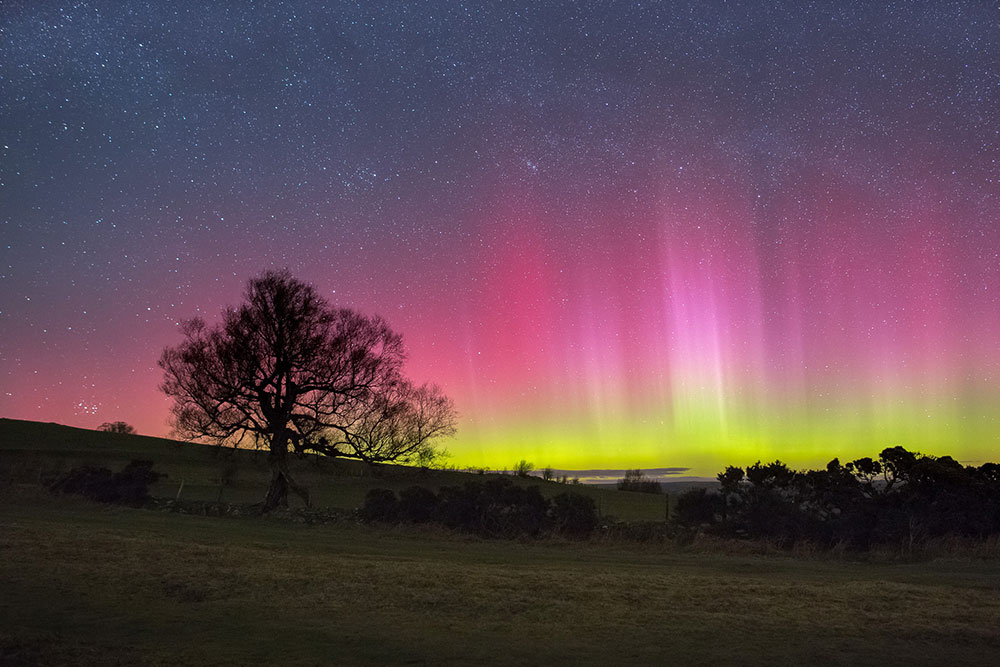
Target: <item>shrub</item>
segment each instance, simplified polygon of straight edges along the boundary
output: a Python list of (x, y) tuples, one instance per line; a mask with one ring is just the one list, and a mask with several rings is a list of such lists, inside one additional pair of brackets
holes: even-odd
[(144, 460), (133, 460), (118, 473), (112, 473), (109, 469), (90, 466), (76, 467), (59, 479), (49, 489), (56, 493), (69, 493), (83, 496), (101, 502), (137, 506), (142, 505), (149, 497), (148, 489), (149, 485), (165, 475), (152, 471), (153, 462)]
[(438, 497), (434, 492), (424, 487), (414, 486), (400, 491), (399, 512), (400, 519), (415, 523), (424, 523), (432, 520), (437, 512), (438, 504)]
[(513, 471), (517, 476), (526, 477), (534, 470), (534, 464), (524, 459), (515, 464)]
[(719, 494), (710, 492), (704, 488), (695, 488), (684, 492), (678, 498), (674, 513), (675, 521), (682, 526), (694, 528), (704, 524), (711, 524), (714, 520), (716, 513), (722, 506), (722, 498)]
[(548, 513), (549, 501), (545, 499), (537, 486), (520, 486), (511, 484), (505, 487), (499, 495), (497, 504), (493, 506), (496, 519), (495, 523), (497, 536), (510, 536), (523, 535), (534, 536), (538, 534), (544, 526)]
[(153, 462), (148, 460), (132, 460), (122, 471), (114, 476), (117, 497), (115, 501), (123, 504), (140, 505), (149, 498), (148, 486), (166, 475), (153, 471)]
[(581, 537), (589, 535), (598, 524), (598, 516), (595, 502), (591, 497), (572, 492), (557, 494), (552, 500), (550, 515), (555, 530), (564, 534)]
[(722, 493), (714, 494), (699, 490), (681, 495), (675, 515), (679, 526), (709, 526), (711, 531), (719, 534), (763, 540), (786, 547), (804, 543), (834, 548), (870, 549), (888, 546), (910, 552), (929, 541), (947, 537), (988, 539), (1000, 533), (1000, 467), (990, 462), (977, 467), (965, 466), (948, 456), (926, 456), (897, 446), (884, 449), (876, 459), (865, 457), (842, 464), (836, 457), (820, 470), (793, 471), (780, 461), (768, 463), (757, 462), (744, 469), (730, 466), (718, 476)]
[(501, 477), (484, 482), (468, 482), (460, 487), (442, 487), (439, 493), (438, 520), (446, 526), (471, 532), (490, 537), (513, 537), (521, 535), (536, 535), (543, 527), (548, 511), (548, 503), (536, 486), (517, 486), (510, 479)]
[(533, 537), (550, 528), (563, 534), (582, 537), (591, 533), (598, 523), (596, 504), (589, 496), (571, 492), (560, 494), (551, 502), (543, 496), (538, 486), (516, 484), (508, 477), (498, 477), (483, 481), (470, 481), (460, 486), (442, 487), (438, 493), (416, 485), (403, 490), (397, 497), (393, 491), (385, 489), (371, 489), (358, 513), (364, 521), (427, 523), (434, 522), (450, 528), (489, 537)]
[(88, 466), (81, 466), (72, 469), (51, 486), (50, 490), (55, 493), (65, 493), (85, 496), (94, 500), (100, 500), (107, 495), (107, 491), (113, 478), (113, 473), (107, 468)]
[(392, 489), (375, 488), (368, 491), (363, 505), (359, 512), (360, 517), (365, 521), (395, 522), (399, 520), (400, 512), (400, 503)]

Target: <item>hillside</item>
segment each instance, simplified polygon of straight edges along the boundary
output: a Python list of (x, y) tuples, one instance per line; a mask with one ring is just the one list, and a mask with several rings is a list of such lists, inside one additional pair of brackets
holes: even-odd
[[(168, 475), (152, 487), (153, 496), (174, 498), (180, 489), (182, 498), (190, 500), (221, 500), (229, 502), (256, 502), (262, 499), (270, 476), (265, 452), (224, 448), (139, 435), (115, 434), (54, 424), (0, 418), (0, 484), (43, 485), (76, 466), (93, 465), (118, 470), (133, 459), (153, 460), (155, 470)], [(370, 466), (357, 461), (310, 456), (291, 460), (291, 473), (309, 488), (315, 505), (351, 509), (360, 505), (369, 489), (380, 487), (398, 490), (415, 485), (437, 488), (482, 479), (481, 475), (459, 471), (427, 469), (393, 465)], [(626, 492), (583, 485), (565, 485), (536, 478), (514, 478), (520, 483), (538, 485), (544, 495), (550, 496), (569, 490), (593, 497), (602, 515), (624, 520), (663, 520), (666, 499), (662, 496)]]

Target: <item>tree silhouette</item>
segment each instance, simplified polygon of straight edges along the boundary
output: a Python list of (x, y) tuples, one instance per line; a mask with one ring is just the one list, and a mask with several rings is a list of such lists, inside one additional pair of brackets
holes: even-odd
[(116, 421), (112, 422), (103, 422), (98, 428), (98, 430), (111, 433), (128, 434), (135, 434), (136, 430), (133, 426), (123, 421)]
[(433, 387), (415, 388), (401, 376), (404, 353), (401, 338), (379, 317), (366, 317), (352, 310), (332, 307), (312, 286), (293, 278), (287, 271), (269, 271), (248, 282), (243, 305), (225, 310), (222, 323), (210, 327), (200, 317), (182, 323), (183, 343), (165, 349), (159, 363), (165, 375), (161, 389), (174, 400), (172, 419), (176, 434), (188, 439), (202, 439), (236, 446), (248, 439), (267, 448), (272, 477), (263, 505), (264, 512), (286, 504), (289, 488), (309, 504), (308, 491), (292, 479), (288, 467), (288, 451), (313, 451), (374, 461), (404, 460), (433, 448), (432, 439), (454, 433), (454, 410), (449, 400)]
[(899, 446), (883, 449), (876, 460), (867, 456), (842, 465), (836, 457), (822, 470), (793, 471), (780, 461), (756, 463), (744, 469), (731, 466), (718, 475), (721, 490), (714, 494), (701, 489), (680, 495), (674, 518), (682, 526), (695, 529), (707, 523), (708, 530), (733, 537), (768, 538), (789, 545), (804, 539), (817, 544), (865, 549), (877, 544), (895, 544), (910, 552), (929, 539), (951, 536), (985, 539), (1000, 534), (1000, 464), (984, 462), (980, 467), (966, 466), (949, 456), (922, 455)]
[(630, 469), (625, 471), (624, 477), (617, 482), (617, 490), (647, 493), (662, 493), (662, 488), (660, 484), (654, 480), (646, 477), (641, 469)]
[(534, 470), (534, 464), (524, 459), (522, 459), (514, 465), (513, 471), (517, 476), (526, 477)]
[(301, 450), (307, 449), (334, 456), (354, 458), (370, 463), (390, 461), (418, 461), (422, 463), (434, 460), (440, 452), (435, 447), (435, 439), (455, 434), (455, 412), (452, 401), (435, 385), (414, 386), (408, 381), (401, 380), (387, 386), (382, 392), (373, 392), (345, 407), (341, 413), (341, 420), (329, 423), (329, 433), (306, 445), (295, 445)]

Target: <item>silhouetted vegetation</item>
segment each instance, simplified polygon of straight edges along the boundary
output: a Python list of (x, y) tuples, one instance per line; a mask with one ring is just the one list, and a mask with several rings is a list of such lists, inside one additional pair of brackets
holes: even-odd
[(626, 470), (624, 477), (617, 482), (617, 490), (647, 493), (662, 493), (662, 488), (660, 484), (654, 480), (645, 477), (643, 471), (639, 469)]
[(535, 469), (534, 464), (523, 459), (516, 463), (513, 469), (514, 474), (521, 477), (526, 477)]
[[(186, 501), (220, 502), (231, 504), (249, 505), (260, 502), (270, 482), (271, 472), (267, 461), (251, 450), (213, 447), (140, 436), (112, 436), (98, 431), (0, 418), (0, 490), (18, 484), (49, 486), (73, 468), (85, 464), (118, 470), (131, 459), (150, 459), (156, 462), (155, 470), (169, 474), (169, 479), (162, 479), (149, 487), (152, 496), (166, 499), (182, 499)], [(384, 465), (370, 466), (358, 460), (311, 456), (290, 458), (288, 462), (292, 475), (309, 487), (313, 507), (346, 509), (352, 513), (363, 504), (366, 492), (373, 487), (388, 487), (398, 491), (414, 484), (433, 489), (499, 476), (514, 477), (480, 469), (469, 473), (439, 468), (426, 470), (410, 466)], [(620, 520), (663, 520), (663, 497), (644, 494), (620, 494), (616, 490), (587, 485), (560, 487), (529, 477), (526, 483), (536, 483), (546, 498), (563, 491), (573, 490), (594, 498), (603, 516)], [(229, 465), (235, 466), (235, 473), (227, 483)]]
[(151, 461), (133, 460), (118, 473), (112, 473), (108, 468), (89, 466), (82, 466), (73, 469), (51, 485), (50, 490), (56, 493), (66, 493), (80, 495), (104, 503), (122, 504), (132, 506), (140, 506), (149, 499), (148, 486), (163, 475), (152, 470), (153, 465)]
[(787, 545), (806, 540), (823, 546), (843, 545), (855, 549), (866, 549), (878, 545), (896, 545), (908, 550), (932, 538), (951, 536), (983, 539), (1000, 534), (1000, 465), (990, 462), (977, 467), (962, 465), (949, 456), (937, 457), (918, 454), (897, 446), (883, 450), (877, 459), (861, 458), (843, 465), (835, 458), (822, 470), (793, 471), (780, 461), (764, 464), (758, 462), (745, 469), (731, 466), (718, 475), (720, 490), (716, 493), (697, 488), (679, 496), (674, 519), (685, 528), (700, 528), (724, 536), (768, 539)]
[(549, 514), (555, 530), (560, 533), (582, 537), (588, 535), (597, 527), (598, 519), (596, 504), (592, 498), (577, 493), (567, 492), (559, 494), (552, 498), (551, 507)]
[(435, 439), (455, 433), (455, 412), (451, 401), (432, 385), (415, 386), (401, 375), (404, 356), (402, 340), (380, 317), (368, 317), (348, 309), (332, 307), (311, 285), (298, 281), (287, 272), (270, 271), (249, 281), (242, 306), (226, 309), (222, 323), (211, 327), (198, 317), (182, 324), (183, 343), (164, 350), (159, 363), (165, 374), (162, 390), (175, 401), (172, 411), (175, 432), (186, 439), (201, 439), (237, 446), (244, 442), (268, 449), (272, 475), (263, 506), (265, 511), (286, 505), (289, 488), (310, 506), (309, 492), (291, 477), (287, 461), (289, 450), (358, 459), (370, 463), (391, 461), (427, 463), (435, 458)]
[(123, 421), (116, 421), (112, 422), (105, 422), (100, 425), (97, 430), (113, 433), (126, 434), (136, 434), (136, 429), (129, 424)]
[(450, 528), (471, 532), (489, 537), (535, 536), (541, 531), (547, 514), (548, 502), (542, 495), (537, 486), (523, 486), (515, 484), (509, 479), (497, 478), (482, 482), (469, 482), (460, 486), (443, 487), (438, 491), (439, 505), (436, 519), (441, 523)]
[(716, 515), (722, 513), (723, 500), (719, 493), (711, 493), (705, 488), (693, 488), (683, 493), (678, 497), (674, 511), (674, 520), (682, 526), (695, 527), (712, 523)]
[(400, 514), (399, 501), (394, 492), (388, 489), (377, 488), (367, 491), (364, 504), (359, 511), (360, 516), (364, 521), (394, 522), (398, 521)]
[(413, 486), (400, 491), (399, 512), (399, 518), (404, 521), (415, 523), (424, 523), (432, 521), (437, 513), (439, 504), (437, 495), (427, 487)]
[(547, 530), (577, 537), (587, 536), (598, 524), (596, 505), (591, 498), (575, 493), (561, 493), (550, 501), (543, 496), (537, 486), (525, 486), (513, 483), (509, 478), (498, 477), (482, 482), (468, 482), (463, 485), (442, 487), (437, 493), (422, 487), (411, 487), (403, 490), (399, 496), (387, 489), (374, 489), (369, 492), (359, 514), (366, 521), (422, 523), (433, 523), (487, 537), (534, 537)]

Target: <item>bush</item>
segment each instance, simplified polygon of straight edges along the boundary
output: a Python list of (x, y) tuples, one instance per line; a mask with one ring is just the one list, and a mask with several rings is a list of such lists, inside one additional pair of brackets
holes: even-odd
[(509, 483), (502, 491), (491, 509), (495, 510), (497, 520), (495, 524), (497, 536), (512, 536), (521, 535), (536, 536), (544, 526), (549, 508), (549, 501), (545, 499), (537, 486), (520, 486)]
[(595, 502), (591, 497), (571, 492), (559, 494), (552, 499), (550, 515), (555, 530), (564, 534), (580, 537), (588, 536), (598, 524), (598, 516)]
[(677, 523), (685, 527), (694, 528), (706, 524), (710, 524), (715, 520), (715, 516), (722, 506), (722, 498), (719, 494), (710, 492), (704, 488), (693, 488), (683, 493), (678, 497), (674, 513), (674, 518)]
[(794, 471), (780, 461), (768, 463), (756, 462), (745, 469), (731, 466), (718, 475), (720, 494), (696, 489), (680, 496), (674, 518), (680, 527), (708, 526), (709, 531), (719, 535), (757, 539), (787, 547), (805, 543), (832, 548), (868, 549), (890, 547), (909, 552), (930, 541), (945, 538), (973, 538), (986, 541), (1000, 532), (1000, 466), (988, 462), (978, 467), (964, 466), (950, 456), (926, 456), (897, 446), (884, 449), (876, 459), (865, 457), (842, 464), (836, 457), (820, 470)]
[(368, 491), (363, 505), (359, 512), (360, 517), (365, 521), (395, 522), (399, 520), (400, 512), (400, 504), (394, 492), (388, 489), (376, 488)]
[(415, 523), (425, 523), (434, 519), (438, 506), (438, 497), (434, 492), (424, 487), (414, 486), (400, 491), (399, 512), (400, 519)]
[(50, 486), (50, 490), (54, 493), (65, 493), (85, 496), (93, 500), (101, 500), (108, 495), (107, 490), (112, 483), (113, 473), (106, 468), (87, 466), (81, 466), (72, 469)]
[(534, 470), (534, 464), (524, 459), (515, 464), (513, 471), (517, 476), (526, 477)]
[(426, 523), (435, 522), (452, 529), (473, 533), (486, 537), (512, 537), (535, 536), (549, 528), (568, 535), (585, 537), (596, 527), (598, 520), (595, 503), (590, 497), (571, 492), (560, 494), (551, 503), (543, 497), (537, 485), (517, 485), (509, 477), (498, 477), (485, 481), (470, 481), (461, 486), (442, 487), (437, 494), (427, 488), (415, 486), (403, 490), (398, 497), (389, 489), (371, 489), (358, 515), (365, 521)]
[(112, 473), (109, 469), (89, 466), (76, 467), (54, 483), (49, 489), (55, 493), (69, 493), (83, 496), (99, 502), (138, 506), (142, 505), (149, 497), (148, 489), (149, 485), (165, 475), (152, 471), (153, 462), (144, 460), (133, 460), (118, 473)]
[(460, 487), (443, 487), (439, 493), (438, 520), (448, 527), (467, 531), (490, 537), (513, 537), (521, 535), (535, 536), (543, 527), (548, 511), (548, 503), (536, 486), (525, 487), (516, 485), (508, 478), (498, 478), (483, 482), (469, 482)]

